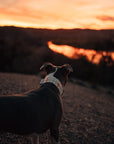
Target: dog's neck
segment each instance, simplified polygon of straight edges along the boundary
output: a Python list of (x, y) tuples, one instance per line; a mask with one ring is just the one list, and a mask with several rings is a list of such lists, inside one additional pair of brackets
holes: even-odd
[(60, 80), (55, 77), (54, 76), (55, 73), (57, 70), (54, 70), (56, 71), (52, 73), (51, 73), (48, 75), (43, 79), (42, 79), (40, 83), (41, 85), (45, 83), (51, 83), (55, 85), (58, 89), (61, 96), (63, 93), (63, 88), (61, 83)]

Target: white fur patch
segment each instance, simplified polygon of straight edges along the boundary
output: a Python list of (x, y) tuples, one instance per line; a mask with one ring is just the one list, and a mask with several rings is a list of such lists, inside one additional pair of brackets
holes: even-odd
[(58, 89), (61, 95), (63, 94), (63, 88), (61, 82), (55, 77), (54, 76), (54, 75), (57, 70), (57, 67), (56, 70), (52, 73), (51, 73), (48, 75), (43, 79), (42, 79), (40, 83), (41, 85), (48, 82), (53, 83)]

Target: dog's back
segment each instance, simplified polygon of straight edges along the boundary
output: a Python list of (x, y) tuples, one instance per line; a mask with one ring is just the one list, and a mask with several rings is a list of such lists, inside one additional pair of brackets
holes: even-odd
[(0, 97), (0, 131), (6, 131), (13, 132), (19, 134), (30, 134), (34, 132), (39, 133), (43, 132), (51, 127), (51, 125), (53, 122), (54, 116), (57, 109), (59, 112), (59, 106), (61, 112), (61, 106), (59, 96), (56, 95), (54, 96), (53, 92), (48, 88), (45, 86), (43, 86), (39, 89), (37, 89), (24, 94), (25, 95), (11, 96), (4, 96)]

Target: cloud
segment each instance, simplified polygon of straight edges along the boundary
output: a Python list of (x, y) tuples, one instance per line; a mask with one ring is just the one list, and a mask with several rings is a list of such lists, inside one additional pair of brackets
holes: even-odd
[(112, 16), (103, 15), (101, 16), (97, 16), (96, 18), (102, 21), (114, 21), (114, 17)]

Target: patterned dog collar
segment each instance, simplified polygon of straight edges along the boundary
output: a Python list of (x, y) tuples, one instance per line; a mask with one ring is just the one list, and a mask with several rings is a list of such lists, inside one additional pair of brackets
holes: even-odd
[(53, 76), (55, 74), (53, 73), (52, 73), (48, 75), (43, 79), (42, 79), (40, 83), (41, 85), (48, 82), (53, 83), (58, 89), (60, 93), (61, 96), (63, 93), (63, 88), (61, 83), (57, 78)]

